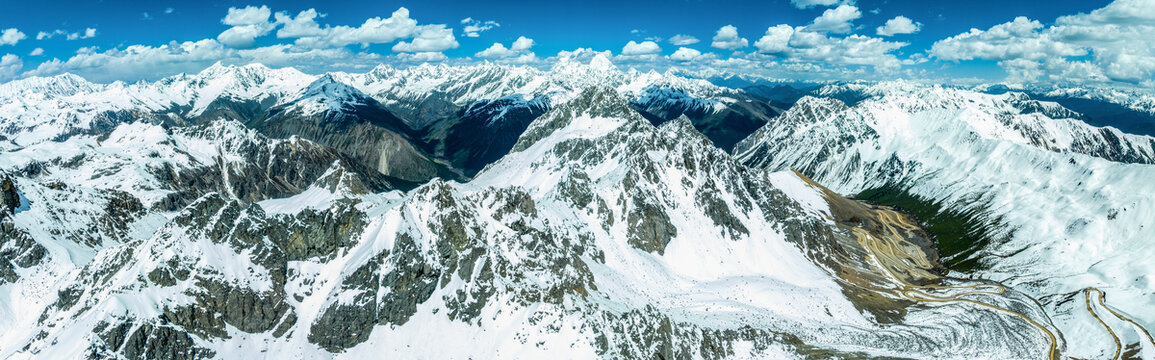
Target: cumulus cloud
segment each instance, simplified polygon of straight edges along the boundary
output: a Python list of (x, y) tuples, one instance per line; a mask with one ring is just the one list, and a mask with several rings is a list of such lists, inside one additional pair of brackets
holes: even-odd
[[(33, 69), (26, 69), (20, 76), (45, 76), (68, 72), (76, 73), (95, 81), (154, 79), (180, 72), (196, 72), (216, 62), (231, 64), (261, 63), (270, 66), (292, 66), (305, 71), (319, 72), (341, 70), (367, 69), (383, 62), (412, 63), (447, 60), (442, 51), (458, 47), (453, 29), (443, 25), (422, 25), (410, 18), (408, 9), (400, 8), (387, 18), (374, 17), (366, 20), (359, 26), (333, 26), (317, 23), (326, 16), (311, 8), (293, 15), (285, 12), (275, 13), (266, 6), (230, 8), (220, 22), (230, 27), (213, 39), (171, 43), (157, 46), (135, 45), (107, 50), (90, 47), (82, 48), (66, 60), (54, 59), (43, 62)], [(535, 61), (536, 57), (529, 49), (534, 45), (532, 40), (522, 37), (513, 42), (507, 50), (514, 54), (509, 61)], [(397, 55), (383, 56), (365, 51), (355, 52), (346, 46), (360, 43), (363, 47), (375, 43), (392, 43)], [(255, 40), (276, 30), (278, 39), (293, 39), (286, 43), (258, 47)], [(62, 29), (38, 34), (41, 39), (70, 34)], [(96, 36), (94, 28), (74, 36), (78, 38)], [(15, 60), (9, 60), (8, 70), (14, 68)]]
[(12, 54), (4, 54), (0, 59), (0, 81), (6, 81), (14, 78), (19, 71), (23, 67), (23, 63), (19, 56)]
[(244, 49), (255, 47), (255, 38), (266, 35), (276, 26), (268, 21), (272, 11), (267, 6), (263, 5), (259, 7), (249, 6), (238, 8), (230, 7), (226, 15), (220, 22), (231, 27), (218, 35), (217, 40), (224, 45), (235, 48)]
[(500, 24), (494, 21), (482, 21), (476, 20), (470, 17), (461, 20), (461, 25), (464, 25), (462, 32), (464, 36), (474, 38), (480, 36), (480, 33), (491, 29), (495, 27), (500, 27)]
[(307, 49), (287, 44), (281, 44), (250, 49), (236, 49), (228, 47), (213, 39), (205, 39), (198, 41), (174, 42), (158, 46), (134, 45), (121, 49), (98, 51), (93, 48), (83, 48), (67, 60), (53, 59), (42, 63), (37, 67), (21, 74), (25, 76), (47, 76), (67, 72), (78, 74), (92, 81), (103, 82), (118, 80), (155, 80), (161, 77), (178, 73), (195, 73), (216, 62), (231, 64), (261, 63), (271, 67), (292, 66), (307, 72), (320, 72), (338, 69), (367, 69), (386, 60), (382, 56), (366, 52), (355, 53), (345, 48)]
[(629, 41), (623, 48), (621, 54), (628, 56), (652, 55), (660, 53), (661, 49), (659, 45), (652, 41), (644, 41), (640, 43), (633, 41)]
[(904, 64), (915, 63), (916, 60), (900, 60), (893, 52), (909, 44), (906, 43), (885, 41), (880, 38), (857, 35), (852, 35), (845, 37), (830, 37), (823, 33), (805, 31), (801, 26), (797, 28), (784, 24), (768, 27), (763, 37), (754, 43), (760, 54), (767, 54), (791, 62), (823, 63), (827, 64), (869, 66), (884, 69), (894, 69)]
[(29, 56), (40, 56), (44, 54), (44, 52), (43, 48), (38, 48), (40, 47), (33, 49), (29, 54)]
[(27, 37), (24, 33), (15, 28), (4, 29), (0, 34), (0, 45), (14, 45)]
[(315, 20), (321, 15), (313, 8), (299, 12), (295, 18), (284, 12), (274, 13), (275, 23), (282, 26), (276, 33), (276, 37), (281, 38), (293, 38), (323, 36), (325, 32)]
[(519, 37), (511, 46), (511, 50), (518, 51), (528, 50), (529, 49), (536, 44), (532, 39), (527, 38), (523, 36), (519, 36)]
[(558, 52), (558, 54), (554, 57), (558, 62), (575, 61), (584, 63), (588, 63), (592, 61), (596, 58), (600, 58), (606, 60), (613, 57), (612, 52), (608, 50), (602, 51), (597, 51), (590, 48), (578, 48), (572, 51), (568, 50), (563, 50)]
[(341, 46), (352, 44), (360, 44), (364, 45), (378, 43), (391, 43), (399, 39), (404, 39), (414, 36), (418, 30), (417, 21), (409, 17), (409, 10), (403, 7), (392, 13), (389, 18), (376, 17), (368, 19), (359, 27), (341, 26), (326, 27), (320, 35), (296, 38), (296, 45), (318, 48)]
[(230, 28), (218, 35), (217, 40), (225, 45), (233, 48), (244, 49), (255, 47), (255, 39), (268, 33), (270, 30), (269, 26), (263, 25), (243, 25)]
[(41, 63), (37, 68), (30, 71), (25, 75), (51, 75), (67, 71), (77, 73), (97, 82), (138, 76), (145, 72), (154, 74), (188, 72), (195, 72), (216, 61), (228, 57), (231, 51), (215, 40), (207, 39), (195, 42), (173, 43), (156, 47), (141, 45), (133, 45), (123, 49), (114, 49), (101, 52), (94, 51), (90, 48), (81, 49), (77, 54), (67, 60), (55, 59)]
[(1036, 20), (1019, 17), (1010, 22), (996, 25), (986, 30), (976, 29), (936, 42), (928, 53), (932, 56), (944, 61), (995, 60), (1015, 81), (1040, 81), (1056, 83), (1114, 82), (1135, 84), (1150, 83), (1155, 72), (1155, 39), (1150, 34), (1155, 33), (1155, 2), (1140, 0), (1117, 0), (1104, 7), (1087, 13), (1059, 17), (1052, 26), (1047, 26)]
[(908, 18), (903, 16), (898, 16), (887, 21), (884, 25), (877, 28), (876, 33), (882, 36), (892, 36), (898, 34), (910, 34), (917, 33), (921, 28), (922, 24), (918, 22), (915, 22)]
[(800, 9), (805, 9), (813, 7), (827, 7), (836, 5), (847, 4), (854, 4), (854, 0), (791, 0), (791, 4)]
[(521, 36), (510, 45), (509, 49), (500, 43), (495, 43), (490, 47), (475, 54), (477, 57), (489, 59), (501, 59), (528, 55), (534, 57), (533, 53), (528, 51), (536, 44), (532, 39)]
[(685, 47), (681, 47), (668, 57), (672, 60), (686, 62), (708, 60), (716, 58), (716, 55), (710, 53), (704, 54), (695, 49)]
[(267, 24), (272, 11), (266, 6), (263, 5), (259, 7), (249, 6), (240, 9), (232, 7), (229, 8), (226, 15), (221, 21), (224, 25), (237, 26)]
[(841, 33), (839, 34), (849, 33), (853, 30), (852, 21), (863, 16), (857, 7), (850, 5), (841, 5), (836, 8), (825, 10), (822, 15), (815, 19), (810, 25), (806, 26), (805, 31), (820, 32)]
[(392, 47), (392, 51), (399, 52), (421, 53), (438, 52), (456, 48), (460, 45), (456, 40), (452, 30), (444, 25), (440, 24), (438, 25), (420, 25), (416, 31), (416, 35), (412, 40), (399, 42)]
[(794, 28), (785, 24), (782, 24), (768, 28), (765, 34), (762, 38), (755, 42), (755, 46), (759, 51), (767, 53), (781, 53), (789, 50), (789, 41), (794, 33)]
[(669, 43), (676, 46), (683, 46), (695, 44), (701, 41), (695, 37), (689, 35), (679, 34), (674, 36), (669, 39)]
[(482, 58), (494, 59), (499, 58), (503, 58), (515, 55), (515, 53), (507, 48), (501, 43), (494, 43), (491, 47), (476, 53), (475, 52), (475, 56)]
[(727, 50), (734, 50), (748, 46), (748, 40), (739, 36), (737, 28), (731, 25), (727, 25), (720, 28), (716, 33), (712, 40), (711, 46), (715, 48)]

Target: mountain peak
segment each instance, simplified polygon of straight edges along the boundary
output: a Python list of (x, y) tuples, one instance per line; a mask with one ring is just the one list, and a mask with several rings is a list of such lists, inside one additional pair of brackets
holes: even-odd
[(66, 96), (75, 94), (80, 92), (91, 91), (98, 86), (77, 75), (70, 73), (64, 73), (48, 77), (41, 77), (37, 76), (16, 80), (0, 85), (0, 96), (10, 96), (21, 93), (38, 93), (47, 95)]
[(337, 111), (348, 105), (358, 105), (366, 103), (370, 98), (355, 88), (339, 81), (330, 74), (325, 74), (308, 85), (299, 99), (293, 101), (292, 104), (300, 108), (307, 113), (311, 113), (327, 111)]
[(557, 130), (568, 127), (579, 119), (592, 120), (587, 121), (592, 128), (608, 127), (601, 121), (605, 119), (624, 120), (619, 124), (630, 123), (649, 123), (630, 107), (627, 99), (614, 88), (602, 85), (585, 87), (579, 94), (565, 103), (547, 112), (531, 123), (513, 148), (512, 152), (517, 152), (528, 148), (538, 141), (550, 136)]
[(616, 66), (612, 62), (605, 54), (599, 53), (592, 58), (589, 63), (590, 68), (594, 70), (601, 71), (607, 71), (618, 70)]

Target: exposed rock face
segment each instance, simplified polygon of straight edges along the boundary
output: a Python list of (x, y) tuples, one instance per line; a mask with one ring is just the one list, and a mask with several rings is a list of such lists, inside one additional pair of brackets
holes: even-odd
[(172, 190), (159, 206), (166, 209), (177, 209), (192, 200), (210, 192), (223, 192), (246, 201), (255, 201), (288, 196), (302, 192), (330, 170), (335, 170), (349, 173), (358, 179), (365, 191), (380, 191), (393, 188), (405, 183), (382, 175), (336, 149), (294, 137), (287, 140), (273, 140), (244, 129), (234, 122), (221, 122), (200, 127), (184, 128), (176, 131), (176, 136), (188, 137), (223, 142), (221, 148), (228, 149), (229, 154), (237, 154), (243, 157), (242, 161), (230, 160), (226, 154), (213, 158), (214, 163), (205, 164), (189, 169), (180, 169), (169, 163), (163, 163), (149, 169), (152, 175)]
[(87, 355), (88, 359), (100, 359), (112, 357), (120, 357), (137, 360), (152, 359), (185, 359), (189, 360), (211, 358), (217, 355), (214, 351), (197, 346), (195, 338), (171, 324), (136, 323), (125, 321), (114, 325), (107, 323), (101, 323), (94, 330), (97, 334), (98, 341), (94, 341)]
[[(950, 263), (966, 263), (969, 277), (1001, 280), (1040, 300), (1053, 327), (1049, 332), (1066, 336), (1072, 357), (1114, 351), (1082, 332), (1101, 325), (1086, 313), (1086, 301), (1075, 301), (1092, 288), (1109, 285), (1119, 307), (1154, 308), (1150, 284), (1131, 274), (1151, 273), (1150, 263), (1134, 260), (1152, 253), (1155, 248), (1129, 239), (1148, 238), (1155, 219), (1148, 215), (1155, 198), (1147, 178), (1155, 175), (1153, 138), (1087, 125), (1083, 116), (1052, 102), (1036, 101), (1020, 93), (986, 94), (958, 89), (916, 86), (901, 82), (861, 86), (869, 98), (851, 106), (833, 99), (804, 98), (786, 113), (739, 144), (737, 158), (749, 166), (771, 170), (796, 169), (840, 194), (874, 194), (917, 212), (952, 236), (974, 242), (947, 244), (942, 255)], [(1095, 244), (1093, 253), (1075, 249), (1078, 244)], [(1122, 336), (1145, 337), (1143, 329)]]
[(460, 169), (468, 176), (473, 176), (485, 166), (496, 161), (508, 153), (531, 122), (546, 112), (550, 107), (549, 97), (541, 96), (527, 100), (523, 96), (515, 95), (488, 101), (477, 101), (461, 109), (452, 120), (441, 121), (430, 125), (422, 131), (427, 142), (431, 143), (433, 152), (449, 160), (454, 167)]
[(435, 177), (453, 178), (454, 174), (445, 166), (437, 162), (413, 143), (414, 131), (375, 100), (348, 86), (335, 81), (330, 77), (324, 77), (310, 85), (302, 98), (271, 110), (265, 119), (252, 122), (251, 126), (272, 137), (282, 138), (297, 136), (338, 149), (360, 162), (373, 168), (382, 174), (410, 182), (423, 182)]
[[(957, 294), (954, 287), (999, 287), (998, 283), (943, 278), (923, 232), (908, 219), (838, 197), (790, 172), (771, 173), (747, 168), (716, 147), (684, 116), (654, 127), (614, 87), (591, 87), (535, 118), (505, 157), (487, 166), (468, 183), (435, 179), (406, 192), (378, 192), (344, 157), (326, 158), (334, 149), (299, 139), (265, 144), (237, 128), (233, 136), (211, 136), (225, 151), (195, 140), (205, 137), (153, 130), (158, 145), (119, 163), (97, 155), (69, 156), (42, 164), (51, 171), (82, 171), (103, 162), (117, 163), (116, 169), (100, 168), (108, 179), (142, 167), (170, 163), (175, 174), (214, 165), (224, 170), (192, 180), (201, 196), (168, 203), (177, 211), (163, 212), (148, 199), (168, 190), (127, 188), (137, 202), (86, 183), (48, 186), (48, 170), (23, 172), (38, 183), (30, 193), (37, 200), (69, 195), (99, 206), (60, 210), (62, 214), (93, 213), (126, 223), (121, 227), (99, 228), (85, 260), (74, 263), (52, 252), (35, 272), (16, 268), (16, 284), (54, 284), (17, 316), (1, 319), (20, 328), (14, 349), (0, 348), (0, 355), (150, 358), (256, 357), (353, 358), (388, 356), (443, 358), (545, 356), (558, 352), (579, 357), (629, 358), (924, 357), (947, 353), (969, 358), (989, 356), (1028, 357), (1063, 344), (1043, 336), (1028, 320), (1045, 322), (1033, 300), (1013, 291)], [(51, 204), (13, 216), (21, 232), (33, 227), (33, 215), (49, 219)], [(44, 237), (45, 250), (74, 245), (62, 237)], [(114, 130), (101, 147), (126, 144), (126, 134)], [(167, 186), (176, 180), (147, 173), (148, 185)], [(449, 346), (429, 346), (432, 339), (469, 339)], [(6, 259), (18, 259), (33, 247), (25, 246)], [(249, 187), (249, 183), (280, 182), (276, 187)], [(928, 306), (930, 295), (948, 300)], [(280, 188), (288, 198), (269, 198)]]
[(18, 269), (26, 269), (41, 264), (47, 256), (47, 250), (33, 239), (26, 231), (16, 228), (10, 218), (0, 218), (0, 284), (16, 282), (20, 277)]
[(683, 116), (689, 118), (696, 128), (719, 148), (729, 151), (738, 142), (744, 139), (779, 114), (780, 110), (763, 101), (758, 100), (742, 92), (733, 92), (720, 99), (700, 99), (688, 94), (683, 90), (653, 87), (642, 91), (644, 95), (633, 101), (631, 105), (656, 126)]
[(14, 183), (10, 177), (5, 177), (0, 180), (0, 214), (13, 214), (17, 208), (21, 206), (21, 200)]

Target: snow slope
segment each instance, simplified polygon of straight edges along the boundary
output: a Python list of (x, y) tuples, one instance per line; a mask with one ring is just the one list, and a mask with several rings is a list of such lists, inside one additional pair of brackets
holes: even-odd
[[(839, 193), (853, 195), (872, 188), (891, 187), (937, 203), (955, 213), (977, 213), (994, 235), (993, 243), (976, 254), (984, 268), (967, 276), (1003, 281), (1038, 298), (1071, 343), (1070, 356), (1095, 357), (1115, 351), (1110, 340), (1084, 309), (1082, 289), (1097, 288), (1106, 292), (1108, 303), (1149, 329), (1155, 326), (1155, 281), (1149, 276), (1155, 269), (1147, 259), (1155, 255), (1155, 198), (1153, 157), (1154, 138), (1125, 134), (1113, 128), (1096, 128), (1070, 118), (1052, 118), (1046, 114), (1068, 114), (1051, 103), (1031, 103), (1016, 93), (995, 95), (893, 82), (869, 88), (875, 96), (851, 108), (834, 99), (807, 98), (739, 145), (741, 162), (768, 170), (797, 169)], [(1139, 344), (1145, 357), (1155, 352), (1150, 338), (1117, 319), (1112, 321), (1125, 344)]]

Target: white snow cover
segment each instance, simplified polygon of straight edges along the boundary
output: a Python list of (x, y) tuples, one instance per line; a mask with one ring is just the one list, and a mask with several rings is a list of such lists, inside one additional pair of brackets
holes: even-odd
[[(1115, 348), (1095, 319), (1086, 315), (1081, 290), (1092, 287), (1104, 290), (1109, 304), (1149, 329), (1155, 327), (1155, 265), (1149, 259), (1155, 256), (1155, 221), (1155, 164), (1113, 162), (1095, 153), (1117, 147), (1140, 157), (1152, 155), (1155, 138), (1123, 134), (1112, 128), (1098, 129), (1073, 119), (1052, 119), (1041, 113), (1022, 113), (1011, 104), (1018, 94), (993, 95), (903, 83), (883, 83), (864, 91), (876, 96), (849, 109), (836, 100), (808, 98), (738, 146), (746, 151), (737, 156), (746, 163), (771, 170), (796, 168), (813, 175), (814, 180), (844, 195), (895, 184), (911, 194), (943, 204), (946, 209), (978, 212), (1000, 238), (976, 255), (987, 267), (972, 274), (955, 274), (1001, 281), (1040, 299), (1069, 342), (1070, 356), (1085, 357), (1109, 356)], [(1121, 335), (1125, 343), (1141, 343), (1146, 357), (1155, 352), (1147, 338), (1135, 330)], [(1129, 324), (1107, 319), (1115, 330), (1132, 329)], [(1110, 134), (1121, 142), (1111, 142), (1101, 134)]]
[[(694, 193), (707, 181), (679, 165), (685, 154), (722, 154), (718, 149), (698, 147), (674, 125), (655, 130), (639, 118), (578, 113), (558, 129), (487, 168), (468, 184), (434, 182), (407, 194), (396, 192), (358, 196), (314, 186), (294, 196), (255, 203), (270, 216), (290, 216), (307, 211), (336, 211), (335, 203), (355, 197), (369, 224), (356, 242), (331, 258), (289, 262), (289, 269), (299, 276), (285, 287), (298, 322), (285, 337), (249, 333), (228, 326), (229, 339), (195, 342), (228, 358), (501, 357), (593, 357), (594, 331), (574, 312), (584, 300), (604, 310), (625, 311), (649, 306), (677, 321), (706, 328), (734, 329), (749, 325), (797, 335), (808, 344), (874, 356), (969, 358), (988, 356), (1002, 345), (1037, 348), (1031, 333), (1007, 339), (1001, 318), (964, 306), (912, 307), (901, 325), (880, 325), (854, 307), (825, 268), (812, 263), (776, 224), (761, 221), (760, 210), (734, 213), (750, 232), (732, 239), (701, 210)], [(11, 144), (0, 143), (0, 170), (14, 172), (35, 163), (49, 164), (49, 171), (35, 179), (17, 178), (24, 206), (12, 219), (47, 249), (47, 263), (19, 271), (20, 281), (0, 285), (0, 328), (38, 330), (0, 332), (0, 358), (77, 358), (87, 353), (96, 323), (125, 316), (154, 317), (165, 307), (193, 302), (184, 285), (164, 288), (139, 280), (164, 261), (186, 255), (197, 270), (239, 287), (263, 291), (272, 287), (268, 270), (252, 262), (251, 254), (197, 237), (171, 221), (175, 213), (151, 213), (133, 222), (124, 243), (110, 241), (94, 246), (79, 244), (53, 232), (77, 233), (103, 213), (103, 192), (120, 189), (150, 206), (168, 194), (145, 169), (168, 164), (179, 170), (244, 161), (228, 144), (254, 135), (234, 121), (213, 124), (224, 137), (211, 140), (141, 122), (123, 121), (105, 137), (69, 134), (90, 129), (107, 119), (151, 120), (199, 116), (218, 98), (281, 105), (295, 101), (315, 111), (341, 106), (358, 90), (385, 104), (405, 107), (441, 93), (456, 106), (509, 96), (544, 97), (563, 105), (593, 85), (616, 90), (622, 101), (688, 95), (678, 99), (716, 108), (730, 101), (731, 90), (670, 73), (621, 71), (601, 55), (586, 65), (567, 59), (549, 70), (483, 64), (471, 66), (425, 65), (404, 69), (381, 66), (365, 74), (306, 75), (295, 70), (216, 65), (196, 75), (180, 75), (152, 83), (92, 84), (72, 75), (27, 79), (0, 85), (0, 125), (12, 130)], [(997, 262), (973, 276), (1001, 280), (1040, 299), (1065, 335), (1072, 357), (1108, 355), (1110, 340), (1082, 309), (1078, 291), (1089, 286), (1105, 290), (1109, 304), (1152, 328), (1155, 306), (1151, 234), (1155, 213), (1151, 164), (1117, 162), (1079, 152), (1104, 146), (1100, 131), (1077, 121), (1023, 112), (1011, 105), (1012, 95), (991, 95), (897, 83), (876, 85), (848, 84), (823, 88), (823, 94), (858, 90), (876, 97), (852, 109), (811, 97), (746, 142), (743, 160), (780, 172), (747, 173), (783, 193), (799, 217), (829, 224), (830, 209), (818, 191), (786, 169), (811, 166), (816, 180), (846, 195), (897, 179), (910, 181), (912, 193), (966, 209), (980, 206), (1007, 228), (1010, 239), (980, 254)], [(423, 226), (443, 212), (428, 194), (442, 186), (480, 220), (483, 230), (513, 238), (513, 231), (495, 219), (494, 193), (505, 190), (528, 192), (540, 214), (531, 223), (573, 240), (590, 233), (605, 261), (584, 258), (599, 287), (588, 299), (568, 298), (564, 304), (519, 304), (512, 294), (499, 292), (481, 311), (478, 324), (449, 320), (445, 300), (474, 281), (456, 276), (435, 291), (404, 326), (377, 325), (367, 341), (336, 355), (308, 341), (309, 326), (332, 304), (350, 302), (355, 293), (341, 289), (342, 280), (383, 251), (394, 249), (400, 232), (413, 232), (422, 250), (432, 250), (436, 236)], [(640, 162), (652, 163), (662, 183), (641, 185), (658, 196), (678, 232), (661, 254), (641, 250), (627, 242), (628, 225), (623, 219), (609, 226), (597, 212), (561, 200), (561, 186), (578, 170), (592, 179), (594, 195), (607, 200), (613, 217), (625, 219), (627, 193), (620, 186)], [(119, 263), (129, 253), (127, 265), (84, 299), (101, 299), (94, 307), (51, 314), (60, 327), (41, 327), (38, 317), (58, 299), (62, 286), (81, 281), (93, 271)], [(577, 140), (604, 145), (603, 159), (582, 166), (556, 153)], [(521, 242), (486, 239), (490, 252), (518, 265), (537, 256)], [(741, 341), (735, 345), (736, 358), (786, 358), (799, 356), (777, 342), (767, 349)], [(621, 139), (666, 140), (680, 145), (631, 157)], [(1107, 129), (1137, 156), (1155, 156), (1150, 140)], [(768, 142), (780, 146), (769, 161), (754, 151)], [(738, 209), (736, 195), (728, 189), (718, 195), (729, 209)], [(554, 274), (529, 273), (530, 282), (551, 283)], [(55, 180), (69, 185), (69, 193), (44, 186)], [(878, 175), (894, 163), (905, 164), (892, 176)], [(86, 158), (79, 166), (60, 165), (79, 156)], [(453, 346), (430, 346), (431, 341), (453, 340)], [(1125, 341), (1143, 342), (1135, 331)], [(39, 353), (24, 352), (30, 342)], [(1155, 351), (1145, 343), (1144, 357)]]

